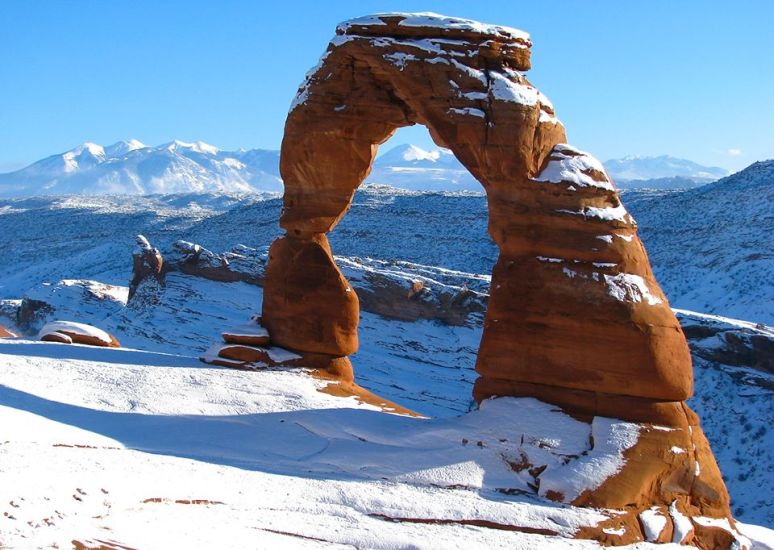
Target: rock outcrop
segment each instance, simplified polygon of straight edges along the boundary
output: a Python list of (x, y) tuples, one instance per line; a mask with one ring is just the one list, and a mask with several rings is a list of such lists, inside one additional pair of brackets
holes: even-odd
[[(368, 174), (378, 147), (400, 127), (423, 123), (439, 146), (448, 147), (486, 189), (489, 212), (489, 232), (499, 248), (477, 364), (478, 378), (473, 395), (479, 401), (494, 396), (530, 396), (558, 405), (580, 419), (611, 417), (641, 424), (622, 470), (607, 473), (603, 485), (576, 496), (560, 491), (542, 492), (546, 497), (575, 504), (624, 510), (616, 521), (628, 523), (623, 536), (610, 537), (607, 526), (579, 535), (619, 544), (652, 538), (642, 514), (668, 511), (673, 540), (711, 548), (720, 539), (726, 547), (735, 536), (728, 495), (697, 418), (683, 402), (692, 394), (692, 365), (685, 337), (654, 277), (635, 225), (599, 161), (566, 143), (565, 132), (550, 102), (520, 73), (530, 68), (530, 38), (522, 31), (428, 14), (384, 14), (347, 21), (339, 26), (319, 65), (309, 72), (289, 110), (282, 147), (281, 170), (285, 186), (284, 205), (280, 225), (287, 233), (272, 244), (265, 279), (263, 321), (274, 344), (298, 353), (338, 361), (357, 350), (358, 298), (335, 262), (326, 236), (346, 213), (355, 191)], [(654, 541), (667, 537), (660, 529)]]
[(150, 304), (158, 302), (158, 295), (164, 283), (164, 264), (163, 259), (159, 251), (151, 246), (147, 238), (142, 235), (136, 235), (136, 246), (133, 252), (133, 276), (130, 283), (127, 303), (139, 303)]
[(43, 326), (39, 333), (40, 340), (44, 341), (70, 344), (74, 343), (100, 347), (120, 347), (120, 344), (115, 337), (103, 330), (87, 324), (67, 321), (54, 321)]
[(0, 338), (12, 338), (17, 336), (9, 330), (4, 327), (4, 326), (0, 325)]
[[(488, 281), (486, 277), (403, 262), (389, 262), (368, 258), (336, 257), (338, 266), (357, 294), (361, 309), (391, 319), (414, 321), (420, 319), (436, 320), (455, 326), (471, 326), (480, 324), (486, 309)], [(167, 273), (176, 272), (221, 282), (243, 282), (263, 287), (268, 257), (266, 250), (239, 245), (224, 253), (215, 253), (195, 243), (180, 240), (172, 243), (172, 249), (163, 255), (154, 247), (152, 258), (163, 266), (160, 272), (142, 268), (145, 264), (135, 254), (132, 286), (137, 289), (146, 278), (151, 288), (163, 286)]]

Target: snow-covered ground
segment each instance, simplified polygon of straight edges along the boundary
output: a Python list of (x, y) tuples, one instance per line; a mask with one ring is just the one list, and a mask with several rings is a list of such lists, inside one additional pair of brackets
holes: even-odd
[[(503, 399), (485, 402), (478, 411), (451, 418), (422, 418), (390, 414), (348, 398), (334, 397), (319, 391), (325, 384), (303, 372), (276, 370), (245, 372), (205, 366), (192, 357), (134, 350), (95, 348), (15, 340), (0, 343), (0, 464), (1, 505), (0, 541), (9, 548), (67, 546), (72, 541), (108, 541), (132, 547), (240, 548), (301, 547), (437, 548), (464, 545), (469, 548), (592, 548), (596, 543), (568, 540), (578, 528), (608, 519), (606, 511), (560, 506), (527, 494), (526, 481), (510, 469), (507, 458), (522, 448), (541, 455), (561, 480), (562, 458), (586, 451), (591, 427), (533, 399)], [(758, 529), (752, 536), (770, 540), (774, 532)]]
[[(243, 323), (261, 308), (262, 288), (242, 282), (222, 283), (174, 272), (167, 275), (166, 286), (157, 303), (145, 307), (125, 306), (126, 287), (104, 287), (93, 282), (71, 281), (41, 289), (32, 295), (53, 307), (53, 311), (44, 314), (30, 330), (31, 335), (49, 319), (64, 319), (92, 323), (114, 334), (124, 346), (160, 353), (196, 356), (220, 340), (220, 332)], [(352, 357), (358, 383), (377, 394), (432, 418), (453, 418), (472, 409), (471, 397), (476, 353), (481, 335), (481, 320), (469, 325), (451, 326), (432, 320), (400, 321), (361, 311), (360, 331), (360, 351)], [(774, 421), (770, 405), (773, 396), (774, 375), (748, 366), (728, 364), (707, 358), (694, 352), (696, 391), (690, 404), (699, 413), (731, 492), (734, 511), (741, 520), (774, 526), (774, 504), (769, 491), (760, 491), (761, 487), (771, 488), (774, 474), (770, 457), (774, 442), (774, 432), (768, 429)], [(770, 333), (749, 323), (681, 312), (683, 326), (711, 322), (725, 328), (764, 335)], [(698, 340), (709, 351), (724, 344), (720, 335)], [(61, 347), (24, 349), (50, 349), (49, 354), (64, 353)]]
[[(31, 336), (47, 321), (59, 319), (93, 324), (115, 335), (128, 350), (107, 350), (21, 341), (0, 342), (0, 545), (23, 548), (73, 540), (114, 540), (129, 546), (223, 546), (223, 525), (230, 546), (298, 546), (330, 543), (363, 547), (452, 546), (464, 539), (469, 547), (588, 547), (590, 543), (567, 541), (576, 526), (595, 523), (595, 512), (564, 509), (538, 498), (511, 472), (506, 486), (502, 462), (514, 433), (548, 414), (561, 445), (580, 445), (581, 428), (532, 402), (522, 422), (505, 402), (470, 414), (475, 357), (481, 335), (480, 316), (459, 327), (432, 320), (401, 321), (361, 312), (361, 349), (353, 358), (358, 384), (422, 414), (427, 418), (398, 417), (356, 402), (319, 393), (320, 382), (296, 372), (240, 372), (200, 365), (195, 356), (220, 339), (219, 331), (241, 324), (260, 309), (261, 288), (244, 282), (222, 283), (172, 272), (159, 301), (151, 307), (126, 306), (134, 234), (145, 233), (166, 256), (181, 237), (220, 252), (240, 243), (262, 249), (277, 235), (281, 201), (275, 196), (191, 194), (142, 197), (73, 197), (0, 200), (0, 235), (11, 235), (0, 269), (0, 323)], [(626, 193), (623, 200), (637, 218), (655, 270), (672, 304), (704, 312), (680, 312), (681, 323), (717, 325), (739, 337), (771, 337), (772, 296), (771, 259), (767, 244), (771, 231), (769, 167), (765, 165), (710, 187), (678, 193)], [(467, 276), (469, 288), (484, 293), (497, 250), (486, 234), (486, 198), (474, 193), (419, 193), (372, 186), (357, 193), (352, 210), (331, 235), (332, 248), (353, 281), (371, 272), (405, 281), (420, 279), (437, 288)], [(700, 415), (728, 485), (735, 515), (748, 523), (774, 526), (772, 373), (746, 364), (731, 364), (709, 352), (726, 344), (726, 332), (709, 331), (706, 338), (693, 341), (697, 395), (689, 403)], [(25, 332), (10, 321), (22, 297), (53, 305)], [(482, 521), (526, 528), (527, 533), (482, 527)], [(536, 524), (558, 534), (554, 538), (530, 532)], [(716, 317), (723, 314), (743, 318), (743, 322)], [(396, 524), (380, 516), (405, 518)]]

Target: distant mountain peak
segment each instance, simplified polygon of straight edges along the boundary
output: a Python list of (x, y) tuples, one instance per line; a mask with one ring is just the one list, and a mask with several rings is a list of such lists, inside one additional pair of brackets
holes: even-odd
[(0, 175), (0, 197), (47, 195), (146, 194), (203, 192), (220, 193), (245, 193), (259, 191), (281, 191), (282, 183), (279, 174), (279, 152), (259, 150), (243, 151), (223, 151), (202, 141), (188, 142), (177, 140), (151, 148), (136, 139), (121, 140), (107, 147), (90, 142), (84, 143), (65, 153), (50, 156), (20, 170)]
[(73, 149), (63, 154), (63, 156), (72, 158), (80, 156), (84, 153), (87, 152), (93, 156), (97, 157), (98, 156), (105, 157), (105, 152), (102, 146), (92, 142), (84, 142)]
[(106, 155), (111, 158), (127, 154), (136, 150), (149, 147), (137, 139), (130, 139), (128, 140), (122, 140), (104, 148)]
[(216, 147), (201, 141), (191, 142), (187, 142), (179, 140), (175, 140), (161, 147), (165, 148), (169, 150), (186, 149), (199, 153), (214, 155), (218, 154), (221, 151)]
[(618, 183), (642, 180), (650, 180), (670, 178), (682, 178), (696, 182), (707, 183), (726, 176), (730, 173), (724, 168), (704, 166), (692, 161), (667, 155), (652, 156), (628, 155), (619, 159), (608, 160), (604, 165), (609, 175)]

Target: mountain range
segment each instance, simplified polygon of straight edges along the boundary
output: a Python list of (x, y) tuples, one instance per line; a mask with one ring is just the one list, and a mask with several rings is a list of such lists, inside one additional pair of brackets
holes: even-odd
[[(249, 193), (259, 191), (282, 192), (282, 182), (279, 171), (279, 151), (262, 149), (226, 151), (200, 141), (190, 143), (177, 140), (157, 146), (148, 146), (132, 138), (106, 147), (88, 141), (67, 152), (50, 156), (14, 172), (0, 174), (0, 197), (85, 194), (128, 194), (135, 195), (185, 193)], [(428, 150), (409, 144), (396, 146), (377, 157), (367, 182), (385, 184), (399, 188), (418, 191), (482, 191), (481, 186), (448, 149), (439, 148)], [(691, 161), (667, 156), (651, 157), (629, 157), (607, 161), (605, 167), (621, 189), (644, 188), (666, 189), (695, 187), (726, 176), (728, 172), (721, 168), (702, 166)]]

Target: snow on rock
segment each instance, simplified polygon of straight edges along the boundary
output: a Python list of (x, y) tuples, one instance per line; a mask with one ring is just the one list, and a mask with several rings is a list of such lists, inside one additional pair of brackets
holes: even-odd
[(672, 542), (678, 544), (682, 544), (694, 529), (690, 519), (681, 512), (677, 507), (677, 501), (674, 501), (669, 507), (669, 513), (672, 519), (673, 527), (673, 535)]
[(534, 106), (538, 104), (539, 98), (539, 94), (538, 90), (530, 85), (525, 84), (515, 81), (496, 71), (489, 71), (489, 92), (494, 100), (516, 103), (527, 106)]
[(667, 524), (667, 519), (661, 512), (659, 506), (655, 506), (647, 510), (642, 511), (639, 515), (640, 522), (641, 522), (646, 541), (653, 542), (657, 541)]
[(553, 496), (559, 500), (571, 502), (585, 491), (594, 490), (606, 480), (621, 470), (625, 462), (623, 454), (626, 450), (634, 446), (637, 442), (640, 429), (638, 425), (604, 417), (595, 417), (591, 425), (592, 448), (583, 456), (555, 469), (548, 469), (540, 476), (540, 495)]
[(47, 335), (54, 333), (59, 333), (68, 336), (73, 342), (113, 347), (117, 344), (116, 340), (109, 334), (103, 330), (87, 324), (68, 321), (54, 321), (45, 324), (38, 334), (39, 338), (43, 338)]
[(628, 273), (620, 273), (616, 275), (603, 275), (609, 294), (618, 300), (624, 302), (633, 302), (635, 303), (644, 302), (650, 305), (657, 305), (663, 303), (662, 299), (652, 294), (649, 289), (644, 279), (640, 276)]
[(567, 144), (556, 145), (548, 158), (548, 162), (539, 174), (533, 179), (538, 182), (559, 183), (570, 183), (580, 188), (589, 187), (594, 187), (610, 191), (615, 191), (615, 187), (609, 179), (601, 162), (589, 154)]
[(493, 35), (520, 41), (527, 45), (531, 45), (529, 33), (513, 28), (504, 26), (487, 24), (472, 20), (446, 16), (431, 12), (404, 13), (400, 12), (391, 12), (369, 15), (351, 19), (340, 23), (337, 27), (337, 33), (345, 34), (351, 31), (357, 32), (357, 28), (372, 26), (387, 26), (385, 20), (398, 19), (398, 25), (404, 27), (418, 27), (428, 29), (453, 30), (474, 32), (486, 35)]

